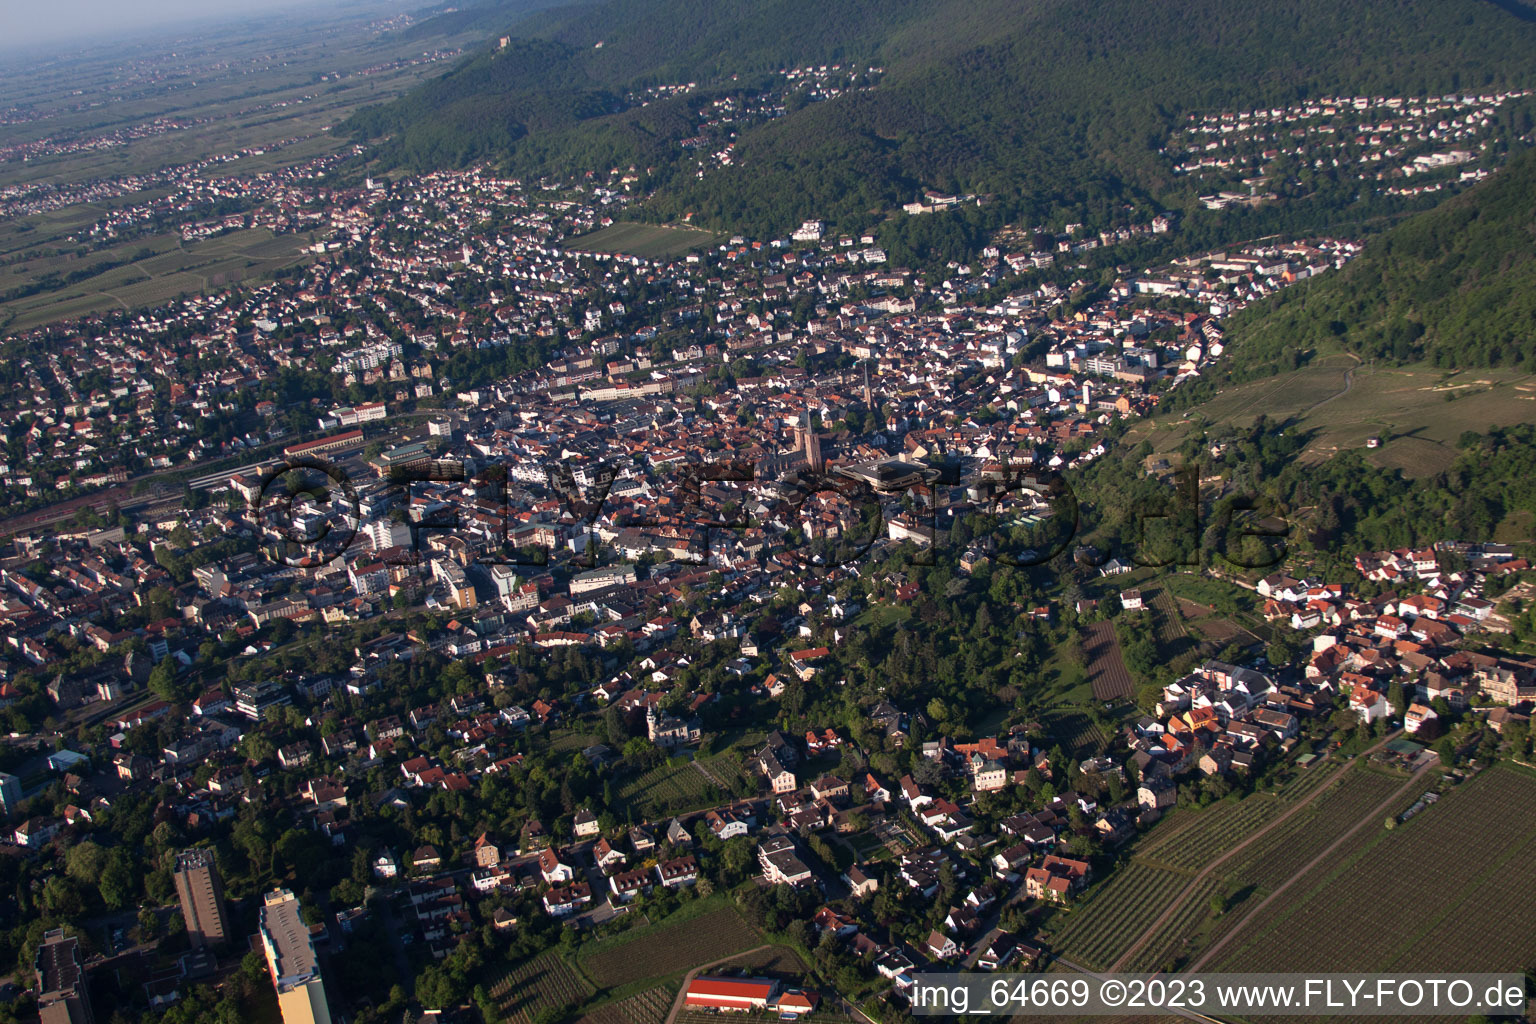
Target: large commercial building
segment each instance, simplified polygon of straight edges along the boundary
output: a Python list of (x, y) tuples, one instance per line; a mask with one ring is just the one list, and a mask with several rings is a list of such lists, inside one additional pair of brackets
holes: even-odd
[(705, 1008), (718, 1012), (724, 1011), (753, 1012), (774, 1011), (783, 1019), (792, 1019), (814, 1011), (819, 1002), (819, 994), (798, 989), (784, 989), (777, 980), (758, 978), (734, 978), (714, 976), (699, 976), (687, 984), (684, 996), (684, 1006)]
[(362, 446), (364, 442), (363, 431), (355, 429), (311, 441), (289, 445), (282, 450), (283, 456), (318, 456), (340, 451), (352, 447)]
[(259, 929), (284, 1024), (330, 1024), (331, 1019), (315, 950), (308, 928), (303, 922), (298, 898), (289, 890), (279, 889), (267, 894), (261, 911)]
[(178, 855), (174, 878), (189, 941), (194, 949), (225, 946), (230, 936), (222, 883), (212, 851), (200, 848), (188, 850)]
[(36, 955), (35, 966), (39, 993), (38, 1002), (40, 1024), (95, 1024), (77, 938), (65, 936), (60, 928), (45, 933)]

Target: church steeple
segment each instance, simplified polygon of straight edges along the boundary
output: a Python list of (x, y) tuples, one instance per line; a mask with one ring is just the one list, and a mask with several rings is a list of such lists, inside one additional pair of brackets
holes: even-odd
[(800, 425), (796, 427), (797, 446), (804, 457), (809, 467), (813, 472), (820, 473), (824, 471), (825, 465), (820, 443), (820, 439), (811, 424), (809, 407), (802, 412)]

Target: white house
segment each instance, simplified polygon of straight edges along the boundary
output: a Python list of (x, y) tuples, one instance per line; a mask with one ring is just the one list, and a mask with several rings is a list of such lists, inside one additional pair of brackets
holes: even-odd
[(1404, 718), (1404, 731), (1410, 733), (1416, 733), (1429, 722), (1437, 719), (1438, 715), (1431, 707), (1414, 702), (1408, 709)]

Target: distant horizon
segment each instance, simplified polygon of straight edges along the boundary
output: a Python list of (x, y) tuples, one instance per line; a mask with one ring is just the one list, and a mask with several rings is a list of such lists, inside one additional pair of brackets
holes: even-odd
[(57, 56), (76, 48), (91, 48), (116, 38), (143, 44), (156, 35), (172, 34), (189, 28), (236, 22), (299, 7), (309, 12), (385, 5), (386, 0), (253, 0), (232, 7), (189, 0), (150, 0), (146, 3), (129, 5), (103, 0), (66, 0), (62, 5), (17, 7), (7, 17), (7, 30), (0, 42), (0, 53), (10, 58), (29, 56)]

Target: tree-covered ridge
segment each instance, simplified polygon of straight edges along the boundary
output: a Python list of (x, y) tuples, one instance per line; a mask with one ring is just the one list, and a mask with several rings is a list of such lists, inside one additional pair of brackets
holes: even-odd
[[(1201, 0), (1162, 5), (1074, 0), (820, 4), (799, 0), (697, 4), (651, 0), (641, 3), (605, 3), (533, 14), (514, 28), (520, 37), (504, 52), (483, 51), (447, 76), (390, 105), (360, 114), (352, 125), (367, 138), (388, 138), (384, 158), (411, 167), (494, 158), (519, 172), (567, 172), (635, 164), (663, 187), (654, 204), (658, 217), (682, 214), (752, 232), (775, 233), (811, 215), (865, 227), (924, 187), (990, 195), (1022, 216), (1086, 189), (1128, 198), (1173, 187), (1167, 162), (1157, 151), (1177, 116), (1196, 109), (1230, 109), (1341, 94), (1430, 94), (1528, 83), (1536, 27), (1490, 4), (1458, 0), (1387, 3), (1286, 0), (1259, 6)], [(606, 105), (614, 95), (656, 84), (695, 81), (704, 89), (740, 87), (779, 67), (839, 60), (878, 63), (888, 70), (880, 88), (790, 110), (784, 117), (744, 130), (733, 165), (703, 176), (677, 174), (680, 141), (693, 127), (677, 110), (707, 93), (620, 111)]]
[(1239, 367), (1246, 373), (1290, 367), (1299, 353), (1341, 346), (1366, 358), (1399, 362), (1425, 361), (1439, 367), (1510, 366), (1536, 370), (1536, 154), (1526, 152), (1485, 183), (1422, 214), (1411, 217), (1374, 240), (1344, 271), (1284, 292), (1233, 319), (1230, 330)]
[(1305, 554), (1322, 566), (1349, 566), (1355, 555), (1378, 550), (1427, 545), (1446, 539), (1484, 540), (1493, 537), (1498, 525), (1536, 515), (1536, 426), (1525, 425), (1462, 437), (1455, 461), (1443, 472), (1421, 480), (1406, 480), (1398, 470), (1374, 467), (1357, 451), (1347, 451), (1317, 465), (1297, 461), (1307, 442), (1302, 432), (1260, 417), (1247, 428), (1224, 426), (1190, 434), (1179, 453), (1187, 465), (1199, 465), (1202, 475), (1220, 475), (1225, 483), (1219, 494), (1205, 489), (1198, 512), (1189, 506), (1186, 495), (1136, 469), (1151, 450), (1145, 443), (1127, 458), (1097, 460), (1072, 484), (1087, 509), (1085, 538), (1102, 549), (1133, 553), (1149, 564), (1198, 560), (1217, 565), (1216, 556), (1234, 554), (1256, 565), (1263, 562), (1239, 549), (1246, 505), (1258, 516), (1282, 519), (1289, 527), (1283, 546), (1270, 549)]

